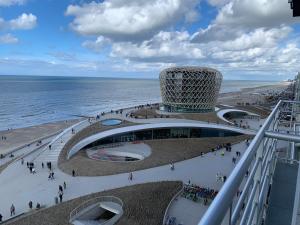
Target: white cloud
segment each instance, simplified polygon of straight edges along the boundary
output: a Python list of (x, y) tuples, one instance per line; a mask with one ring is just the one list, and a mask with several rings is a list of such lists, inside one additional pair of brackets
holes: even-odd
[(207, 0), (210, 5), (214, 6), (218, 6), (219, 7), (224, 5), (228, 3), (230, 0)]
[(165, 27), (183, 18), (187, 21), (194, 21), (197, 17), (197, 12), (194, 7), (198, 4), (199, 0), (155, 0), (151, 1), (129, 0), (106, 0), (101, 3), (94, 2), (80, 6), (76, 5), (69, 5), (66, 11), (66, 15), (71, 16), (75, 16), (75, 18), (71, 24), (72, 29), (81, 34), (86, 35), (93, 35), (110, 37), (110, 38), (123, 40), (127, 38), (136, 39), (155, 33)]
[(216, 24), (239, 25), (246, 27), (256, 27), (277, 26), (282, 24), (286, 24), (298, 21), (292, 17), (291, 12), (289, 5), (287, 1), (279, 0), (232, 0), (219, 11), (215, 21)]
[(286, 26), (283, 26), (279, 28), (266, 29), (264, 28), (258, 28), (253, 31), (249, 33), (245, 33), (235, 39), (226, 41), (221, 44), (220, 42), (220, 44), (221, 48), (233, 51), (235, 50), (239, 51), (241, 50), (260, 47), (264, 48), (268, 48), (272, 47), (277, 46), (278, 42), (287, 36), (292, 30), (291, 28)]
[(88, 40), (83, 42), (82, 45), (84, 47), (92, 50), (96, 52), (100, 52), (105, 45), (110, 43), (110, 40), (102, 36), (100, 36), (95, 40), (97, 41), (92, 41)]
[[(189, 1), (186, 6), (178, 11), (178, 6), (184, 2), (180, 0), (170, 0), (166, 1), (154, 0), (154, 2), (131, 0), (124, 4), (125, 0), (107, 0), (102, 3), (93, 3), (80, 6), (69, 6), (66, 14), (76, 16), (71, 25), (74, 30), (84, 35), (98, 35), (97, 41), (86, 41), (81, 45), (99, 53), (107, 46), (111, 47), (110, 59), (114, 69), (122, 71), (156, 71), (171, 65), (204, 65), (219, 68), (225, 72), (246, 71), (252, 73), (274, 71), (279, 74), (283, 74), (288, 64), (290, 72), (299, 69), (296, 62), (300, 51), (298, 42), (289, 40), (290, 35), (293, 31), (290, 25), (296, 21), (291, 16), (288, 3), (277, 0), (206, 0), (212, 5), (217, 7), (218, 14), (208, 27), (191, 34), (186, 31), (174, 31), (174, 24), (184, 17), (186, 21), (194, 21), (199, 16), (193, 12), (197, 1)], [(140, 38), (141, 33), (146, 35)], [(164, 6), (168, 5), (168, 11)], [(187, 9), (193, 9), (189, 13)]]
[(0, 38), (0, 44), (14, 44), (18, 43), (18, 39), (11, 34), (7, 33), (9, 34), (1, 35)]
[(114, 57), (122, 57), (139, 61), (148, 61), (165, 62), (185, 60), (189, 59), (192, 60), (202, 59), (204, 57), (202, 51), (194, 44), (190, 42), (190, 35), (186, 32), (165, 32), (161, 31), (152, 38), (141, 43), (122, 42), (114, 43), (112, 46), (112, 51), (111, 55)]
[(23, 14), (18, 17), (18, 18), (11, 20), (8, 22), (10, 29), (14, 30), (21, 29), (25, 30), (32, 29), (36, 26), (37, 22), (37, 17), (34, 15), (30, 13), (30, 14), (23, 13)]
[(221, 7), (216, 17), (209, 26), (205, 29), (201, 29), (193, 36), (193, 41), (198, 42), (207, 42), (217, 40), (223, 41), (232, 39), (237, 37), (243, 34), (251, 31), (257, 28), (268, 28), (279, 27), (283, 25), (287, 26), (293, 23), (299, 22), (300, 21), (292, 17), (290, 8), (287, 2), (282, 0), (230, 0), (227, 4)]
[(27, 1), (25, 0), (0, 0), (0, 6), (4, 6), (8, 7), (6, 6), (18, 5), (22, 5)]

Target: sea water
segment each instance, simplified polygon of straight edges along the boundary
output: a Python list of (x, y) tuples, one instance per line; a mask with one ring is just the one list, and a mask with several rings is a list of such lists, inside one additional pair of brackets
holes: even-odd
[[(0, 130), (5, 130), (9, 128), (16, 128), (29, 126), (49, 122), (77, 118), (81, 116), (95, 115), (104, 111), (123, 108), (142, 104), (158, 102), (161, 101), (159, 84), (159, 80), (141, 79), (94, 78), (72, 77), (52, 77), (30, 76), (0, 76)], [(237, 91), (243, 88), (261, 86), (275, 84), (275, 81), (247, 81), (225, 80), (222, 84), (221, 93)]]

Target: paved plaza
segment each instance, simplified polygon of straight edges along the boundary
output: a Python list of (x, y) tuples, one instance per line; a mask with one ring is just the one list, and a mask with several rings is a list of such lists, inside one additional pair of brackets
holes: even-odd
[[(28, 202), (32, 200), (35, 204), (38, 202), (43, 206), (48, 207), (54, 205), (58, 190), (58, 186), (66, 182), (67, 188), (64, 194), (64, 201), (89, 194), (120, 187), (124, 187), (129, 185), (160, 181), (181, 181), (185, 183), (189, 181), (194, 184), (219, 190), (222, 186), (222, 182), (216, 181), (216, 174), (221, 173), (228, 176), (234, 167), (232, 162), (232, 158), (237, 150), (243, 153), (247, 146), (244, 141), (234, 145), (231, 152), (227, 152), (222, 156), (223, 149), (212, 153), (208, 153), (201, 157), (201, 156), (175, 163), (175, 170), (171, 170), (169, 165), (162, 166), (133, 172), (133, 181), (128, 180), (128, 173), (118, 174), (108, 176), (90, 177), (77, 176), (73, 177), (57, 169), (57, 162), (59, 154), (66, 142), (73, 136), (72, 129), (75, 129), (77, 132), (90, 125), (90, 121), (86, 120), (69, 128), (58, 136), (45, 139), (43, 143), (51, 143), (51, 151), (48, 146), (42, 147), (33, 145), (29, 148), (25, 147), (19, 151), (25, 154), (17, 154), (22, 155), (25, 163), (22, 166), (21, 157), (12, 163), (0, 173), (0, 194), (1, 198), (0, 205), (0, 212), (3, 216), (4, 221), (10, 217), (10, 207), (12, 203), (16, 206), (16, 215), (28, 212)], [(107, 114), (100, 119), (117, 118), (130, 120), (131, 122), (138, 123), (178, 122), (178, 119), (156, 118), (158, 119), (141, 119), (125, 118), (126, 111), (121, 114)], [(184, 218), (188, 216), (187, 212), (183, 209), (179, 214), (178, 210), (186, 204), (186, 200), (185, 203), (172, 207), (170, 213), (179, 218)], [(41, 164), (49, 161), (53, 162), (55, 180), (48, 180), (49, 171), (46, 167), (42, 168)], [(26, 162), (31, 162), (35, 162), (36, 174), (31, 174), (26, 166)], [(200, 203), (195, 209), (201, 207), (205, 210), (198, 211), (197, 218), (189, 218), (193, 221), (197, 219), (206, 210)], [(208, 123), (199, 121), (192, 121), (196, 123)], [(192, 120), (179, 120), (183, 122)], [(188, 220), (183, 224), (189, 224)], [(0, 163), (4, 163), (3, 159)]]

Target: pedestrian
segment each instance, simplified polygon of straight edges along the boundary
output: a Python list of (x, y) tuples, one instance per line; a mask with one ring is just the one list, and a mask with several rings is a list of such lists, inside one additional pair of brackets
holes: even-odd
[(72, 172), (72, 176), (75, 177), (75, 170), (73, 168)]
[(216, 175), (216, 181), (218, 182), (220, 178), (220, 174), (218, 172)]
[(245, 176), (248, 177), (249, 175), (249, 171), (247, 169)]
[(59, 187), (59, 191), (63, 193), (63, 188), (60, 184)]
[(52, 170), (51, 174), (51, 178), (53, 181), (54, 177), (54, 172)]
[(174, 168), (174, 163), (172, 163), (170, 164), (170, 168), (172, 171), (176, 168)]
[(52, 146), (50, 144), (49, 146), (49, 150), (51, 150)]
[(44, 163), (42, 161), (42, 168), (44, 168)]
[(12, 204), (10, 208), (10, 214), (11, 216), (15, 215), (15, 206)]
[(232, 159), (233, 164), (237, 163), (236, 162), (236, 158), (234, 156)]
[(40, 203), (37, 203), (36, 208), (37, 210), (41, 208), (41, 207)]
[(128, 179), (131, 181), (132, 179), (133, 181), (133, 173), (131, 172), (130, 171)]
[(24, 163), (24, 159), (22, 157), (21, 162), (22, 166)]
[(33, 205), (32, 201), (29, 201), (28, 205), (29, 205), (30, 210), (31, 210)]
[(58, 193), (60, 201), (61, 204), (63, 197), (63, 192), (59, 191)]
[(2, 218), (3, 218), (2, 214), (0, 212), (0, 224), (2, 222)]
[(64, 180), (63, 186), (65, 190), (66, 188), (66, 182)]

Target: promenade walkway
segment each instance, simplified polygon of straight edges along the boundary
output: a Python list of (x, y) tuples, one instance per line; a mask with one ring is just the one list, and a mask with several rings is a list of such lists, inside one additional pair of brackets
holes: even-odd
[[(16, 207), (16, 214), (28, 212), (28, 203), (31, 199), (35, 204), (38, 202), (43, 205), (50, 206), (54, 204), (54, 197), (57, 196), (58, 189), (58, 185), (62, 185), (64, 181), (68, 184), (64, 196), (64, 200), (72, 199), (87, 194), (129, 185), (141, 183), (168, 180), (179, 180), (186, 182), (189, 180), (198, 185), (205, 185), (212, 188), (220, 189), (222, 183), (215, 181), (216, 173), (221, 172), (228, 176), (234, 166), (231, 161), (234, 152), (221, 156), (219, 151), (215, 154), (209, 153), (202, 157), (198, 157), (188, 160), (180, 162), (175, 164), (175, 170), (171, 171), (169, 165), (133, 172), (133, 181), (128, 181), (128, 174), (119, 174), (110, 176), (98, 177), (73, 177), (64, 173), (59, 170), (55, 170), (54, 181), (48, 180), (48, 171), (46, 168), (42, 169), (41, 165), (37, 164), (36, 174), (30, 174), (26, 166), (16, 161), (0, 174), (0, 194), (1, 198), (0, 205), (0, 211), (5, 219), (9, 218), (9, 209), (12, 202)], [(244, 142), (233, 147), (243, 152), (247, 147)]]

